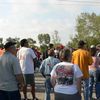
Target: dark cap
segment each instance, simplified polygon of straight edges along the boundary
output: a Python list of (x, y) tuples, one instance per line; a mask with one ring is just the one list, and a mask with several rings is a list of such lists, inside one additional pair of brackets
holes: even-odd
[(16, 43), (11, 41), (7, 41), (4, 45), (5, 50), (6, 49), (16, 44)]
[(78, 44), (80, 46), (82, 46), (86, 44), (83, 40), (80, 40)]

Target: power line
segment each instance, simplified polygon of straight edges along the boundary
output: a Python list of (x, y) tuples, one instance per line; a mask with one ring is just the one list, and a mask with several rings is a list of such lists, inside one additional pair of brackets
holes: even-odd
[[(51, 4), (60, 5), (71, 5), (69, 6), (74, 5), (84, 5), (82, 4), (89, 6), (100, 6), (100, 2), (94, 1), (82, 1), (74, 0), (76, 1), (70, 0), (57, 0), (57, 2), (51, 3), (50, 2), (50, 6)], [(35, 2), (34, 4), (30, 2), (31, 3), (27, 2), (0, 2), (0, 5), (15, 4), (16, 5), (35, 5)], [(44, 3), (47, 4), (49, 3)], [(43, 4), (43, 3), (42, 2), (42, 4)], [(37, 4), (36, 3), (36, 5), (37, 5)]]
[(96, 1), (85, 1), (73, 0), (75, 1), (71, 0), (58, 0), (56, 1), (63, 2), (67, 2), (80, 3), (98, 3), (96, 4), (100, 3), (100, 2)]
[[(67, 5), (71, 6), (76, 5), (84, 5), (82, 4), (77, 4), (73, 3), (75, 4), (68, 3), (64, 4), (66, 3), (58, 4), (60, 3), (55, 4), (59, 6), (60, 5)], [(100, 7), (100, 4), (83, 4), (86, 6), (96, 6)]]
[(57, 5), (81, 5), (94, 6), (100, 6), (100, 2), (92, 1), (78, 1), (74, 0), (76, 1), (68, 0), (56, 0), (58, 1)]

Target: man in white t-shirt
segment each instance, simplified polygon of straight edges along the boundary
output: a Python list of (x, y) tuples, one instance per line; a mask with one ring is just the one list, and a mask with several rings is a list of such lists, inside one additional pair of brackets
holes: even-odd
[(54, 66), (52, 71), (51, 72), (51, 77), (52, 85), (54, 86), (55, 96), (55, 100), (76, 100), (74, 99), (78, 100), (81, 100), (81, 78), (83, 75), (81, 71), (78, 66), (78, 65), (73, 64), (69, 62), (70, 60), (70, 50), (68, 49), (63, 49), (60, 53), (60, 58), (62, 62), (57, 64), (57, 65)]
[(22, 72), (24, 76), (25, 82), (26, 83), (24, 89), (23, 87), (23, 91), (25, 99), (26, 100), (27, 98), (27, 86), (28, 84), (31, 85), (32, 88), (31, 91), (33, 98), (33, 100), (37, 100), (35, 97), (35, 88), (34, 73), (34, 64), (36, 61), (36, 56), (34, 52), (31, 48), (28, 48), (28, 43), (27, 39), (22, 39), (20, 43), (21, 47), (18, 52), (17, 55), (17, 56), (19, 60)]

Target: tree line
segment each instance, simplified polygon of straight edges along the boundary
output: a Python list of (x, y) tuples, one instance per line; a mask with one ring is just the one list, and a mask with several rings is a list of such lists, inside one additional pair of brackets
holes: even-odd
[[(77, 17), (76, 22), (76, 32), (74, 37), (72, 36), (70, 37), (70, 41), (66, 44), (70, 47), (77, 48), (77, 43), (79, 40), (83, 40), (87, 42), (87, 46), (89, 46), (93, 44), (95, 45), (100, 44), (100, 40), (99, 42), (100, 38), (100, 15), (96, 15), (95, 13), (82, 13)], [(52, 43), (56, 46), (60, 44), (61, 44), (61, 40), (59, 36), (59, 32), (56, 30), (55, 30), (53, 35), (52, 38), (50, 36), (48, 33), (40, 33), (37, 38), (38, 38), (38, 39), (40, 46), (41, 49), (45, 50), (50, 42), (51, 42), (51, 39), (52, 39)], [(10, 38), (5, 39), (10, 41), (12, 40), (16, 42), (17, 43), (17, 47), (19, 47), (19, 44), (20, 38), (14, 38), (8, 37)], [(29, 38), (28, 39), (29, 44), (33, 46), (36, 42), (34, 39), (34, 37), (32, 38), (33, 37)], [(2, 40), (3, 42), (3, 38), (0, 38), (0, 47), (4, 46), (3, 45)]]
[(76, 25), (76, 30), (77, 34), (75, 34), (75, 36), (73, 38), (71, 37), (69, 42), (68, 43), (69, 46), (72, 47), (76, 48), (77, 47), (77, 43), (79, 40), (83, 40), (87, 42), (87, 47), (89, 47), (91, 45), (95, 45), (100, 44), (100, 15), (97, 15), (94, 13), (89, 14), (91, 13), (82, 13), (77, 17), (76, 22), (77, 22)]

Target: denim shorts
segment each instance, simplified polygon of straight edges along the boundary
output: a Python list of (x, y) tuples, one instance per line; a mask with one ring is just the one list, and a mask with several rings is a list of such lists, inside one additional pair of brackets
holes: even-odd
[(0, 100), (21, 100), (21, 96), (19, 91), (6, 91), (0, 90)]

